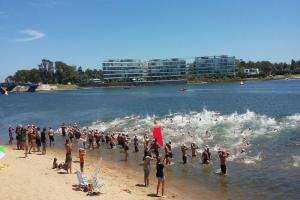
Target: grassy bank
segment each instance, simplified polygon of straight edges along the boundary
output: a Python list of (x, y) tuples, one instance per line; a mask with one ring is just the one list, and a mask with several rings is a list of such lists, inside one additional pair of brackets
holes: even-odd
[(80, 87), (74, 84), (69, 84), (71, 85), (67, 84), (68, 85), (60, 84), (50, 84), (50, 86), (56, 86), (56, 89), (54, 90), (58, 91), (71, 90), (81, 89), (80, 88)]

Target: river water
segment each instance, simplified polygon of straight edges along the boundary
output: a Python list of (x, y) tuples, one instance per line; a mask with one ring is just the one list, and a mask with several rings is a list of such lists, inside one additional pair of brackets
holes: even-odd
[[(277, 80), (275, 81), (247, 81), (243, 87), (236, 83), (217, 83), (211, 84), (144, 87), (128, 89), (87, 89), (71, 91), (57, 92), (11, 94), (7, 96), (0, 96), (0, 131), (0, 143), (6, 143), (8, 125), (26, 124), (34, 122), (42, 127), (56, 127), (63, 122), (70, 123), (76, 122), (81, 126), (86, 126), (112, 132), (125, 132), (131, 136), (136, 135), (141, 136), (146, 132), (150, 132), (155, 120), (162, 126), (165, 141), (171, 140), (175, 149), (183, 143), (189, 146), (193, 140), (201, 147), (209, 144), (213, 155), (213, 165), (209, 167), (202, 167), (198, 158), (193, 159), (189, 157), (187, 165), (182, 165), (180, 152), (175, 151), (174, 164), (167, 169), (167, 175), (169, 182), (180, 187), (183, 193), (193, 193), (195, 198), (201, 195), (197, 188), (201, 186), (214, 193), (220, 194), (228, 199), (300, 199), (300, 80)], [(224, 177), (214, 173), (219, 167), (216, 151), (220, 148), (227, 148), (231, 154), (228, 160), (228, 175)], [(106, 149), (107, 153), (103, 158), (111, 162), (119, 163), (120, 157), (118, 151), (110, 153)], [(129, 166), (135, 167), (141, 159), (140, 155), (131, 155)], [(245, 153), (241, 153), (244, 137), (250, 144)], [(187, 87), (187, 91), (178, 91), (183, 87)]]

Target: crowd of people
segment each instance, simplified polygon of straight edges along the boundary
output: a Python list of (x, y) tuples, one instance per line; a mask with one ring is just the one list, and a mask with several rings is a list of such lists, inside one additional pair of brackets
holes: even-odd
[[(72, 173), (72, 159), (73, 145), (77, 143), (78, 155), (80, 163), (80, 170), (83, 174), (86, 153), (86, 149), (90, 149), (99, 148), (104, 142), (112, 149), (118, 146), (124, 151), (124, 160), (127, 161), (129, 157), (130, 143), (133, 143), (134, 152), (140, 152), (140, 146), (143, 146), (143, 162), (142, 162), (144, 174), (144, 186), (149, 187), (149, 179), (151, 168), (151, 161), (156, 161), (156, 167), (157, 189), (156, 194), (158, 197), (160, 186), (162, 190), (162, 196), (164, 196), (165, 182), (165, 172), (164, 174), (165, 165), (171, 165), (174, 156), (171, 141), (167, 142), (163, 147), (158, 144), (157, 139), (151, 137), (147, 134), (144, 135), (142, 143), (136, 135), (131, 139), (127, 134), (121, 133), (117, 134), (86, 128), (80, 129), (75, 122), (72, 126), (68, 126), (64, 123), (59, 127), (59, 131), (55, 131), (50, 127), (41, 129), (34, 124), (25, 126), (19, 125), (15, 128), (11, 127), (8, 128), (9, 140), (9, 144), (13, 144), (14, 134), (15, 134), (17, 149), (20, 150), (24, 150), (25, 158), (33, 152), (41, 152), (42, 156), (46, 154), (47, 145), (53, 147), (55, 143), (55, 135), (58, 134), (65, 137), (65, 143), (64, 145), (66, 154), (65, 158), (65, 162), (61, 164), (57, 164), (57, 160), (55, 157), (53, 164), (53, 168), (58, 168), (66, 170), (68, 173)], [(182, 154), (182, 164), (186, 164), (189, 150), (191, 153), (191, 157), (197, 157), (199, 147), (195, 143), (191, 143), (189, 148), (183, 144), (180, 149)], [(229, 152), (225, 150), (219, 150), (218, 155), (220, 162), (220, 170), (219, 174), (225, 175), (227, 171), (226, 163), (226, 159), (229, 155)], [(212, 156), (209, 147), (206, 145), (200, 155), (202, 164), (207, 165), (211, 164)], [(164, 155), (159, 151), (163, 148), (164, 150)]]

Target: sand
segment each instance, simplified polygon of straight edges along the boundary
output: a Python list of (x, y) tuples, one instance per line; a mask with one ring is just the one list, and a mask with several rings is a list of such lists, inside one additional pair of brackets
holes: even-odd
[[(78, 184), (77, 177), (74, 173), (75, 171), (79, 170), (78, 158), (73, 153), (73, 174), (63, 174), (52, 168), (53, 157), (57, 157), (60, 161), (64, 160), (64, 156), (63, 152), (53, 151), (48, 150), (47, 155), (40, 155), (40, 153), (36, 153), (30, 154), (28, 158), (24, 158), (24, 152), (12, 148), (12, 146), (7, 146), (6, 156), (0, 160), (0, 181), (1, 179), (0, 195), (1, 199), (10, 200), (17, 200), (21, 199), (28, 200), (34, 199), (35, 200), (49, 200), (68, 199), (72, 200), (97, 199), (107, 200), (122, 199), (129, 199), (133, 200), (138, 199), (188, 199), (187, 195), (184, 197), (177, 192), (167, 188), (167, 193), (164, 198), (158, 197), (152, 197), (156, 190), (156, 181), (154, 177), (152, 177), (150, 182), (151, 186), (148, 188), (136, 186), (138, 184), (142, 184), (141, 180), (136, 180), (143, 177), (142, 168), (141, 169), (140, 177), (131, 177), (127, 175), (118, 168), (113, 169), (108, 166), (101, 160), (101, 172), (98, 177), (99, 178), (104, 181), (105, 185), (101, 190), (101, 194), (97, 196), (88, 196), (86, 192), (73, 190), (73, 185)], [(92, 174), (94, 165), (90, 165), (86, 172), (88, 177)]]

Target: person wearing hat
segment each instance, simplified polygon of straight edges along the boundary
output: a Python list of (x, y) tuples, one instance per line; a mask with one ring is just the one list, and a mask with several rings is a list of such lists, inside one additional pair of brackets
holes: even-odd
[(211, 158), (211, 154), (209, 150), (209, 146), (207, 145), (206, 145), (202, 154), (202, 164), (210, 164)]

